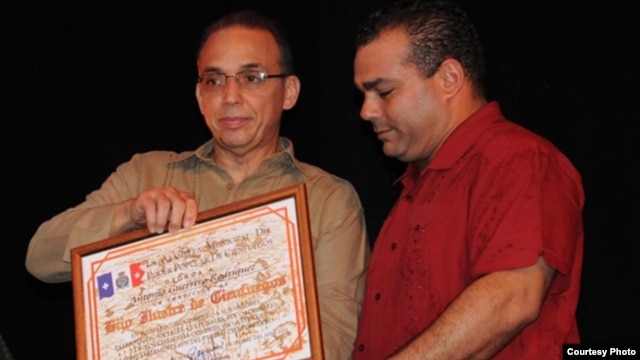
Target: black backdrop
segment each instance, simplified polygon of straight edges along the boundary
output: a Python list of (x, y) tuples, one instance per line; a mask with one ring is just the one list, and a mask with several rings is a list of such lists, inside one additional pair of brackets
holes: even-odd
[[(352, 84), (353, 37), (357, 21), (385, 1), (240, 1), (231, 4), (183, 2), (179, 5), (126, 7), (91, 5), (24, 5), (4, 6), (0, 23), (0, 62), (3, 208), (2, 225), (3, 259), (0, 263), (0, 332), (17, 359), (33, 359), (41, 357), (75, 358), (71, 284), (43, 284), (33, 278), (24, 270), (24, 256), (29, 240), (39, 224), (55, 214), (82, 201), (85, 194), (98, 187), (116, 165), (129, 159), (133, 153), (155, 149), (190, 150), (210, 137), (198, 111), (193, 93), (196, 75), (195, 56), (202, 28), (212, 19), (231, 9), (252, 8), (275, 15), (290, 31), (297, 70), (303, 85), (298, 106), (287, 114), (282, 126), (283, 134), (293, 139), (298, 157), (352, 181), (365, 207), (370, 235), (373, 240), (395, 197), (391, 184), (404, 166), (381, 155), (380, 145), (367, 124), (359, 120), (359, 97)], [(469, 0), (463, 2), (477, 22), (488, 58), (490, 98), (499, 100), (508, 117), (550, 139), (570, 157), (583, 176), (587, 202), (584, 214), (586, 238), (582, 293), (578, 315), (583, 341), (592, 343), (640, 342), (639, 317), (636, 294), (638, 237), (632, 224), (637, 222), (638, 178), (632, 170), (638, 163), (638, 88), (638, 2), (616, 0), (592, 5), (585, 2), (564, 2)]]

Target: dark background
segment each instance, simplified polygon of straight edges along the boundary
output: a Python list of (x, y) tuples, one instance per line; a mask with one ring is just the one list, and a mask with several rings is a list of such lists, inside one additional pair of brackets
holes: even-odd
[[(91, 5), (4, 5), (0, 23), (0, 129), (2, 135), (3, 259), (0, 263), (0, 332), (17, 359), (55, 358), (72, 359), (75, 355), (71, 283), (51, 285), (38, 282), (25, 271), (24, 258), (28, 242), (40, 223), (83, 200), (85, 195), (99, 186), (115, 167), (135, 153), (155, 149), (192, 150), (209, 138), (194, 97), (196, 51), (204, 25), (230, 9), (252, 8), (277, 16), (290, 32), (297, 70), (304, 86), (297, 107), (286, 115), (281, 131), (294, 141), (297, 156), (353, 182), (365, 207), (370, 235), (373, 240), (395, 197), (391, 184), (405, 166), (382, 155), (379, 142), (358, 115), (360, 99), (352, 83), (353, 39), (356, 25), (366, 14), (386, 1), (339, 1), (236, 1), (232, 4), (183, 2), (179, 5), (126, 7)], [(587, 200), (584, 212), (586, 238), (582, 290), (578, 318), (584, 343), (640, 342), (638, 299), (638, 231), (638, 178), (634, 169), (638, 164), (638, 3), (633, 1), (577, 2), (467, 0), (463, 2), (478, 24), (488, 60), (490, 98), (499, 100), (507, 117), (548, 138), (564, 151), (582, 174)]]

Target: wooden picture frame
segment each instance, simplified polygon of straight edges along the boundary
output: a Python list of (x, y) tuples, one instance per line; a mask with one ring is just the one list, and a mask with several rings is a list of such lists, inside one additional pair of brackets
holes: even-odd
[(72, 278), (77, 355), (79, 360), (130, 359), (160, 358), (165, 359), (323, 359), (323, 354), (306, 191), (304, 183), (200, 213), (194, 226), (171, 233), (153, 235), (145, 228), (71, 249)]

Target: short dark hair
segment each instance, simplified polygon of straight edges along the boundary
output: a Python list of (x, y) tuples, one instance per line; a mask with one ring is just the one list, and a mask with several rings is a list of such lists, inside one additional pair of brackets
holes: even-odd
[(478, 93), (484, 95), (484, 83), (485, 69), (482, 46), (474, 25), (464, 10), (458, 5), (452, 1), (400, 0), (389, 4), (371, 14), (359, 27), (356, 39), (356, 47), (360, 48), (374, 40), (385, 30), (400, 28), (405, 29), (411, 38), (411, 53), (407, 60), (417, 68), (422, 75), (428, 78), (435, 74), (444, 60), (451, 58), (455, 59), (461, 63), (467, 76), (471, 81)]
[(198, 52), (199, 57), (203, 47), (210, 36), (215, 32), (222, 29), (237, 25), (252, 29), (266, 30), (273, 35), (279, 48), (280, 54), (280, 58), (279, 63), (281, 68), (280, 72), (290, 75), (294, 73), (293, 60), (289, 40), (283, 27), (274, 19), (266, 15), (250, 10), (244, 10), (227, 14), (216, 20), (205, 28)]

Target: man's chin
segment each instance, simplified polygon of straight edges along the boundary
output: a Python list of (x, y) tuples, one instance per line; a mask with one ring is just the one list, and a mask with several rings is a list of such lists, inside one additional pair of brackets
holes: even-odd
[(251, 141), (251, 137), (246, 134), (234, 133), (236, 134), (225, 134), (229, 136), (223, 136), (216, 139), (216, 143), (220, 144), (226, 147), (243, 147), (248, 146)]
[(383, 152), (387, 157), (396, 158), (397, 158), (402, 155), (398, 150), (398, 149), (392, 146), (388, 143), (384, 143), (382, 148)]
[(225, 149), (234, 153), (239, 151), (242, 152), (247, 148), (250, 148), (250, 143), (247, 141), (230, 140), (226, 139), (221, 139), (223, 140), (219, 140), (215, 141), (217, 149), (218, 148), (220, 148)]
[(416, 160), (416, 159), (409, 157), (406, 152), (400, 151), (399, 150), (395, 148), (391, 149), (389, 148), (383, 147), (383, 152), (386, 156), (390, 158), (394, 158), (399, 161), (406, 163), (408, 163)]

